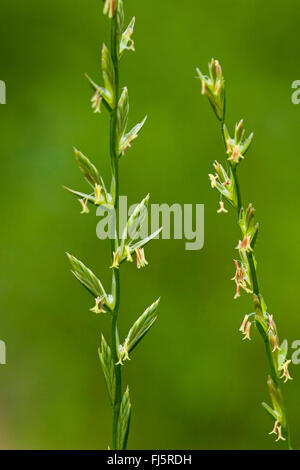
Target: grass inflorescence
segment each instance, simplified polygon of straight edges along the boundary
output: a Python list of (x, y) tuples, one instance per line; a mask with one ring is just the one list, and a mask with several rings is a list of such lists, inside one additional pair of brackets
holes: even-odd
[(89, 310), (98, 315), (107, 313), (111, 320), (111, 337), (109, 343), (102, 334), (99, 350), (100, 363), (102, 367), (112, 409), (112, 450), (126, 450), (131, 416), (131, 403), (128, 385), (123, 391), (122, 382), (122, 368), (129, 355), (156, 321), (159, 299), (152, 304), (136, 321), (130, 329), (124, 341), (120, 341), (118, 331), (118, 322), (120, 306), (120, 269), (122, 263), (136, 261), (137, 269), (148, 265), (144, 251), (145, 245), (156, 236), (159, 232), (137, 241), (136, 228), (142, 224), (149, 200), (149, 195), (144, 198), (129, 218), (120, 239), (116, 229), (119, 225), (118, 205), (119, 201), (119, 161), (129, 149), (144, 125), (146, 118), (129, 130), (127, 129), (129, 109), (129, 96), (127, 86), (120, 91), (119, 82), (119, 63), (126, 51), (134, 51), (134, 43), (132, 37), (136, 18), (131, 20), (127, 28), (124, 28), (124, 17), (123, 0), (104, 0), (104, 13), (110, 19), (111, 39), (110, 49), (103, 43), (101, 58), (102, 76), (103, 83), (100, 87), (96, 82), (87, 76), (89, 82), (93, 90), (92, 107), (96, 114), (100, 113), (103, 105), (110, 115), (110, 128), (109, 143), (111, 170), (111, 182), (109, 191), (95, 165), (79, 150), (75, 149), (75, 155), (78, 166), (91, 189), (88, 193), (67, 189), (79, 199), (82, 214), (89, 214), (91, 206), (102, 206), (113, 212), (116, 218), (114, 235), (111, 240), (110, 247), (112, 280), (111, 289), (108, 293), (98, 278), (84, 263), (68, 253), (73, 274), (94, 298), (94, 306)]
[(226, 163), (225, 167), (215, 160), (213, 166), (215, 171), (209, 175), (211, 187), (217, 189), (220, 195), (218, 213), (228, 213), (226, 206), (233, 208), (236, 212), (241, 235), (236, 247), (240, 259), (234, 259), (235, 271), (233, 279), (236, 288), (234, 298), (240, 297), (242, 291), (247, 294), (252, 296), (254, 311), (245, 316), (240, 327), (240, 331), (243, 335), (243, 339), (251, 340), (251, 327), (256, 327), (264, 343), (269, 365), (269, 375), (267, 381), (272, 406), (262, 402), (264, 408), (274, 421), (274, 426), (270, 433), (275, 435), (277, 441), (284, 440), (289, 450), (291, 446), (290, 437), (285, 407), (282, 396), (282, 383), (292, 379), (288, 368), (291, 360), (287, 359), (288, 349), (287, 340), (280, 342), (276, 323), (273, 314), (270, 314), (260, 290), (257, 274), (257, 262), (255, 256), (255, 248), (259, 227), (255, 220), (255, 210), (251, 203), (244, 208), (239, 182), (238, 170), (253, 140), (253, 133), (246, 137), (242, 119), (236, 124), (233, 136), (229, 133), (225, 123), (225, 83), (221, 67), (217, 60), (212, 59), (209, 65), (209, 75), (205, 76), (197, 69), (198, 76), (201, 82), (202, 94), (206, 95), (221, 125), (221, 133), (226, 153)]

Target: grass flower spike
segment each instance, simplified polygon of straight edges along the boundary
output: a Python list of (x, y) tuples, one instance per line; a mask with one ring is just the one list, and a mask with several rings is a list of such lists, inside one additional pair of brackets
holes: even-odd
[(226, 158), (224, 167), (216, 161), (213, 165), (215, 173), (209, 175), (211, 187), (217, 190), (220, 195), (220, 207), (217, 212), (227, 213), (224, 202), (236, 210), (241, 236), (236, 247), (239, 254), (239, 260), (234, 259), (235, 269), (235, 274), (233, 278), (236, 288), (234, 299), (240, 297), (242, 291), (252, 297), (255, 312), (245, 316), (240, 329), (244, 339), (251, 340), (252, 326), (256, 326), (265, 346), (270, 370), (267, 382), (271, 401), (271, 406), (265, 403), (261, 404), (274, 421), (274, 427), (270, 434), (275, 434), (277, 437), (276, 441), (283, 440), (289, 449), (291, 448), (289, 430), (285, 408), (282, 397), (282, 383), (292, 379), (289, 372), (289, 365), (291, 361), (287, 359), (288, 345), (285, 339), (280, 345), (277, 327), (273, 315), (269, 314), (258, 284), (257, 271), (257, 264), (254, 252), (258, 233), (259, 226), (255, 221), (255, 211), (251, 203), (245, 210), (243, 206), (238, 177), (238, 166), (244, 161), (246, 153), (253, 141), (253, 132), (247, 137), (245, 133), (243, 121), (239, 121), (235, 127), (233, 136), (231, 136), (225, 124), (225, 83), (221, 67), (217, 60), (212, 59), (209, 65), (209, 75), (205, 76), (197, 69), (198, 74), (202, 87), (202, 94), (206, 95), (217, 117), (221, 123), (221, 132), (226, 154)]
[[(89, 310), (102, 318), (103, 313), (109, 315), (111, 320), (111, 336), (110, 345), (102, 334), (99, 355), (107, 387), (112, 409), (112, 450), (126, 450), (131, 414), (131, 405), (129, 388), (122, 389), (122, 368), (125, 361), (130, 359), (129, 355), (150, 329), (156, 320), (159, 300), (153, 303), (134, 323), (123, 343), (119, 341), (118, 322), (120, 303), (120, 267), (123, 262), (136, 260), (137, 268), (145, 267), (148, 263), (145, 257), (144, 248), (148, 242), (157, 236), (160, 230), (142, 240), (137, 240), (136, 231), (144, 219), (149, 199), (149, 194), (137, 207), (129, 218), (121, 238), (115, 230), (110, 246), (112, 281), (111, 292), (107, 292), (101, 282), (92, 270), (72, 255), (68, 254), (74, 275), (93, 297), (93, 304)], [(87, 76), (94, 93), (91, 100), (93, 111), (99, 114), (104, 106), (110, 115), (110, 134), (109, 138), (110, 158), (112, 177), (109, 191), (95, 165), (81, 152), (75, 149), (75, 156), (77, 164), (90, 189), (86, 193), (66, 188), (79, 199), (82, 214), (89, 214), (91, 206), (102, 206), (114, 212), (116, 219), (115, 227), (119, 227), (118, 213), (119, 195), (119, 159), (127, 152), (143, 127), (146, 118), (128, 131), (129, 95), (126, 86), (119, 92), (119, 62), (125, 51), (134, 51), (134, 45), (132, 37), (136, 18), (131, 19), (128, 27), (124, 28), (123, 0), (104, 0), (104, 13), (110, 19), (111, 33), (111, 50), (104, 44), (102, 48), (101, 62), (102, 70), (102, 85), (100, 86)]]

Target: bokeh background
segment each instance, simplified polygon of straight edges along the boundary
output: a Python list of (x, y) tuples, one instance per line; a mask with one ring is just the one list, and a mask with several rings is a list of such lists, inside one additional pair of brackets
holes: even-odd
[[(239, 234), (234, 215), (216, 215), (218, 195), (210, 189), (207, 175), (214, 159), (225, 159), (218, 124), (206, 100), (201, 97), (199, 81), (194, 78), (196, 65), (205, 70), (212, 55), (221, 61), (226, 79), (228, 122), (231, 127), (243, 116), (247, 129), (256, 131), (254, 143), (239, 171), (246, 202), (254, 202), (262, 227), (257, 246), (260, 284), (270, 311), (278, 318), (281, 336), (293, 341), (300, 338), (299, 300), (299, 137), (300, 107), (291, 103), (291, 83), (300, 77), (299, 42), (300, 5), (298, 1), (251, 0), (217, 0), (213, 2), (168, 0), (125, 0), (127, 21), (134, 13), (137, 18), (135, 34), (136, 54), (128, 53), (121, 64), (121, 84), (129, 86), (132, 125), (148, 113), (148, 121), (140, 137), (121, 161), (121, 194), (128, 194), (130, 203), (137, 203), (150, 191), (153, 203), (205, 203), (205, 246), (200, 252), (185, 251), (184, 241), (155, 241), (146, 249), (149, 266), (140, 272), (132, 265), (122, 266), (121, 332), (124, 336), (134, 319), (160, 294), (162, 298), (158, 322), (124, 368), (125, 381), (130, 384), (133, 412), (129, 449), (248, 449), (279, 448), (268, 434), (273, 424), (259, 404), (268, 398), (266, 383), (267, 365), (262, 342), (254, 330), (252, 343), (242, 342), (238, 329), (244, 315), (252, 310), (250, 296), (234, 302), (233, 259)], [(69, 251), (97, 272), (107, 287), (110, 282), (108, 243), (96, 239), (96, 215), (81, 216), (78, 202), (60, 187), (65, 184), (82, 191), (87, 188), (74, 162), (72, 146), (78, 147), (97, 164), (106, 181), (110, 173), (108, 153), (108, 114), (94, 115), (90, 107), (91, 91), (83, 76), (86, 71), (98, 82), (101, 41), (108, 41), (109, 22), (101, 15), (102, 1), (1, 0), (0, 77), (7, 84), (7, 104), (0, 106), (1, 135), (0, 338), (7, 343), (7, 365), (0, 367), (0, 446), (4, 449), (87, 449), (108, 448), (111, 431), (110, 409), (97, 354), (100, 332), (108, 332), (109, 319), (94, 316), (89, 310), (93, 301), (70, 273), (64, 251)], [(300, 366), (290, 367), (295, 380), (284, 386), (294, 446), (300, 446)]]

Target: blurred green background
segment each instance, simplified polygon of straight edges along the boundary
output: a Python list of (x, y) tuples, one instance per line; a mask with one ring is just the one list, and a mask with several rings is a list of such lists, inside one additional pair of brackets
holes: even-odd
[[(121, 194), (128, 194), (130, 203), (137, 203), (150, 191), (152, 203), (205, 203), (205, 246), (200, 252), (185, 251), (184, 241), (155, 241), (146, 250), (149, 267), (138, 272), (133, 265), (122, 266), (121, 332), (124, 336), (134, 319), (161, 294), (160, 319), (124, 368), (125, 382), (130, 383), (133, 411), (129, 449), (248, 449), (279, 448), (268, 434), (273, 424), (259, 404), (268, 398), (266, 383), (267, 365), (261, 340), (253, 330), (253, 342), (242, 342), (238, 330), (243, 316), (253, 310), (249, 296), (234, 302), (233, 259), (239, 234), (234, 215), (216, 215), (218, 195), (210, 189), (207, 175), (214, 159), (225, 159), (218, 124), (194, 77), (196, 65), (205, 71), (212, 55), (221, 61), (226, 80), (228, 123), (231, 127), (243, 116), (247, 130), (255, 130), (255, 141), (239, 171), (245, 202), (253, 202), (262, 227), (257, 247), (260, 283), (270, 311), (277, 317), (282, 338), (300, 339), (299, 300), (299, 234), (298, 162), (300, 107), (291, 103), (291, 83), (300, 78), (299, 41), (300, 6), (298, 1), (250, 0), (217, 0), (213, 2), (168, 0), (125, 0), (126, 18), (137, 17), (135, 34), (136, 54), (128, 53), (121, 64), (121, 85), (128, 85), (131, 101), (130, 123), (134, 124), (148, 113), (148, 121), (140, 137), (121, 162)], [(89, 310), (93, 301), (70, 273), (64, 251), (69, 251), (94, 269), (107, 287), (110, 282), (108, 242), (97, 240), (95, 230), (98, 220), (93, 212), (88, 216), (79, 216), (79, 203), (60, 187), (64, 184), (80, 190), (87, 189), (73, 159), (73, 144), (94, 161), (107, 181), (110, 173), (108, 153), (108, 114), (94, 115), (90, 107), (91, 91), (83, 76), (85, 71), (100, 82), (99, 57), (102, 40), (109, 41), (109, 22), (101, 15), (102, 1), (28, 0), (24, 2), (1, 0), (0, 77), (7, 84), (7, 105), (0, 105), (1, 136), (0, 337), (7, 345), (7, 365), (0, 367), (0, 448), (71, 449), (108, 448), (111, 431), (110, 409), (97, 354), (100, 332), (108, 332), (108, 319), (94, 316)], [(284, 387), (294, 446), (300, 446), (300, 367), (290, 367), (295, 380)]]

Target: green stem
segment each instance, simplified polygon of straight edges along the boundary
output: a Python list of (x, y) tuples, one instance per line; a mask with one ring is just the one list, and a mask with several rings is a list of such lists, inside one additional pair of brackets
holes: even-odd
[[(237, 212), (238, 218), (239, 218), (242, 205), (242, 201), (240, 188), (239, 183), (237, 176), (237, 165), (231, 165), (235, 186), (236, 193), (237, 197)], [(225, 121), (221, 121), (221, 130), (223, 141), (225, 148), (225, 150), (227, 150), (227, 146), (224, 129)]]
[(259, 291), (259, 287), (258, 283), (256, 270), (254, 262), (253, 253), (254, 252), (248, 252), (247, 255), (248, 262), (250, 269), (252, 283), (253, 289), (253, 293), (259, 296), (260, 292)]
[[(110, 151), (112, 178), (111, 190), (113, 197), (113, 201), (115, 220), (115, 238), (111, 243), (111, 257), (112, 261), (119, 244), (117, 235), (118, 219), (119, 184), (119, 165), (118, 156), (116, 151), (117, 113), (117, 106), (119, 98), (119, 64), (117, 50), (116, 13), (111, 22), (111, 51), (114, 68), (115, 78), (115, 108), (111, 111), (110, 134)], [(117, 324), (120, 300), (120, 276), (118, 268), (113, 268), (113, 287), (114, 307), (112, 313), (111, 333), (112, 343), (112, 355), (114, 363), (116, 380), (116, 388), (115, 401), (113, 405), (113, 417), (112, 440), (112, 449), (117, 451), (117, 431), (118, 421), (122, 396), (122, 384), (121, 367), (118, 363), (118, 333)]]
[(237, 199), (237, 215), (239, 219), (241, 209), (242, 207), (242, 201), (240, 187), (237, 175), (237, 167), (236, 165), (232, 165), (232, 172), (235, 184), (235, 187)]

